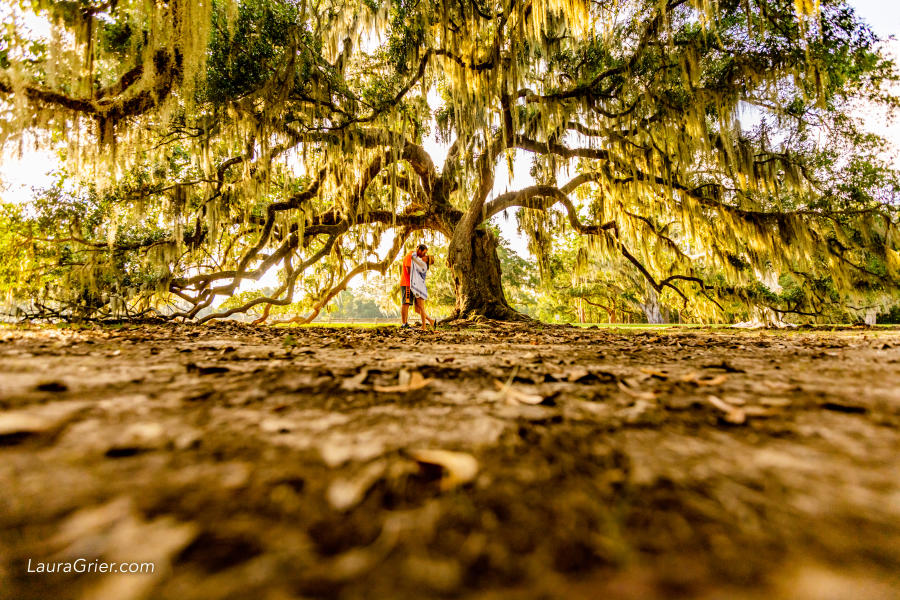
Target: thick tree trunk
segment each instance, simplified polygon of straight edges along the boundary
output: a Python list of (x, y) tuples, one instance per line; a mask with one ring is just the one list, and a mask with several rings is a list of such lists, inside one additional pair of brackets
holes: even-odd
[(456, 291), (456, 312), (455, 317), (468, 319), (480, 316), (496, 320), (511, 321), (529, 320), (529, 318), (510, 307), (503, 292), (501, 280), (501, 267), (497, 251), (498, 243), (493, 233), (488, 230), (476, 228), (469, 239), (460, 241), (471, 245), (460, 252), (454, 252), (452, 247), (448, 253)]
[(659, 296), (655, 289), (648, 288), (648, 296), (647, 303), (640, 304), (649, 324), (663, 324), (669, 322), (659, 302)]

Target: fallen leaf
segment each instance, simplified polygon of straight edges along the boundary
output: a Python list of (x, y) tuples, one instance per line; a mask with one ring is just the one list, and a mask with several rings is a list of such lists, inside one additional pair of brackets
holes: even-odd
[(374, 386), (373, 389), (377, 392), (407, 392), (421, 389), (429, 385), (434, 380), (431, 378), (425, 378), (417, 371), (408, 375), (408, 379), (404, 382), (405, 377), (401, 376), (407, 371), (401, 371), (400, 384), (393, 386)]
[(544, 397), (538, 394), (528, 393), (515, 388), (510, 385), (505, 385), (496, 379), (494, 383), (497, 388), (501, 396), (503, 396), (508, 403), (513, 404), (518, 404), (537, 405), (544, 401)]
[(785, 407), (791, 405), (791, 400), (786, 398), (778, 397), (764, 397), (759, 402), (765, 406), (772, 407)]
[(742, 373), (747, 372), (742, 369), (738, 368), (723, 360), (722, 362), (702, 365), (702, 368), (707, 369), (721, 369), (729, 373)]
[(713, 395), (709, 395), (707, 398), (710, 403), (716, 408), (725, 413), (723, 418), (726, 422), (734, 424), (743, 424), (746, 420), (746, 415), (745, 411), (728, 403)]
[(635, 390), (631, 388), (621, 381), (617, 381), (618, 388), (627, 395), (640, 400), (651, 401), (656, 399), (656, 394), (652, 392), (643, 392)]
[(407, 451), (409, 456), (420, 463), (436, 465), (444, 468), (447, 473), (440, 483), (441, 489), (445, 491), (449, 490), (472, 481), (478, 473), (479, 467), (478, 461), (471, 454), (439, 449), (416, 449)]
[(728, 374), (722, 374), (715, 377), (707, 379), (696, 379), (695, 383), (700, 386), (716, 386), (720, 385), (725, 382), (728, 378)]
[(111, 443), (106, 451), (106, 456), (111, 458), (128, 457), (139, 453), (158, 449), (164, 446), (168, 439), (163, 425), (156, 422), (143, 422), (132, 424), (125, 428), (117, 438)]
[(666, 373), (650, 368), (640, 368), (639, 370), (644, 373), (653, 377), (656, 377), (662, 380), (666, 380), (670, 377)]
[(781, 414), (783, 412), (771, 407), (751, 406), (742, 409), (747, 417), (762, 418), (773, 417)]
[(353, 391), (361, 389), (369, 373), (369, 368), (362, 368), (358, 374), (350, 378), (344, 379), (341, 384), (341, 388), (348, 391)]
[(568, 370), (566, 374), (566, 379), (570, 382), (575, 383), (581, 380), (589, 377), (590, 373), (587, 368), (579, 366), (578, 367), (574, 367)]
[(633, 424), (638, 423), (644, 416), (646, 414), (656, 407), (656, 404), (643, 399), (637, 399), (634, 405), (626, 409), (623, 413), (626, 422)]
[(326, 493), (326, 497), (330, 505), (335, 509), (341, 511), (349, 510), (359, 504), (365, 497), (369, 490), (385, 472), (387, 462), (379, 460), (369, 464), (353, 477), (336, 479), (330, 484)]
[(767, 381), (762, 384), (772, 392), (779, 393), (789, 392), (796, 387), (789, 383), (776, 381)]
[(384, 454), (386, 451), (384, 439), (370, 439), (354, 436), (347, 436), (323, 441), (316, 447), (323, 461), (329, 468), (337, 468), (351, 461), (370, 461)]
[(25, 436), (46, 433), (51, 433), (66, 424), (78, 413), (88, 406), (88, 402), (74, 401), (56, 402), (36, 407), (6, 412), (0, 412), (0, 439), (9, 436)]
[(744, 398), (736, 397), (729, 396), (726, 401), (732, 405), (739, 406), (743, 406), (747, 403)]

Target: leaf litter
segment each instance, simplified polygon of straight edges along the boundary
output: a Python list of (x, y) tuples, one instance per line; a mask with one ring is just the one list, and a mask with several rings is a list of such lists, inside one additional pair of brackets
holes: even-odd
[[(436, 331), (411, 348), (396, 329), (276, 329), (221, 323), (204, 326), (148, 325), (129, 331), (0, 328), (0, 547), (12, 597), (230, 598), (243, 596), (361, 598), (369, 597), (570, 598), (800, 597), (808, 573), (879, 590), (900, 570), (900, 485), (896, 476), (896, 448), (900, 447), (900, 332), (887, 330), (865, 341), (858, 332), (761, 333), (673, 328), (636, 338), (634, 332), (496, 324)], [(152, 556), (164, 567), (146, 584), (101, 589), (105, 579), (24, 577), (26, 558), (66, 552), (110, 552), (124, 560)], [(61, 342), (54, 355), (39, 352), (48, 339)], [(66, 386), (44, 386), (50, 373)], [(71, 545), (76, 528), (87, 546)], [(69, 531), (65, 540), (45, 533)]]

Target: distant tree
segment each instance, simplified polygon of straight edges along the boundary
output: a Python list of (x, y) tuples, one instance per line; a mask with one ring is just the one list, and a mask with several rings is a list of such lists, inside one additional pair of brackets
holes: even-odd
[(877, 315), (877, 323), (882, 324), (900, 324), (900, 303)]

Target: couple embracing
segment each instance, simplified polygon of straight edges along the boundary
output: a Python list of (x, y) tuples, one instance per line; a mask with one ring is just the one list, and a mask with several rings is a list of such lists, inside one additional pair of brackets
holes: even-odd
[(425, 303), (428, 297), (425, 279), (428, 269), (435, 259), (427, 254), (427, 245), (419, 244), (415, 252), (411, 252), (404, 257), (401, 270), (401, 315), (402, 323), (401, 328), (408, 328), (409, 307), (414, 306), (417, 313), (421, 316), (423, 329), (435, 326), (435, 320), (426, 316)]

